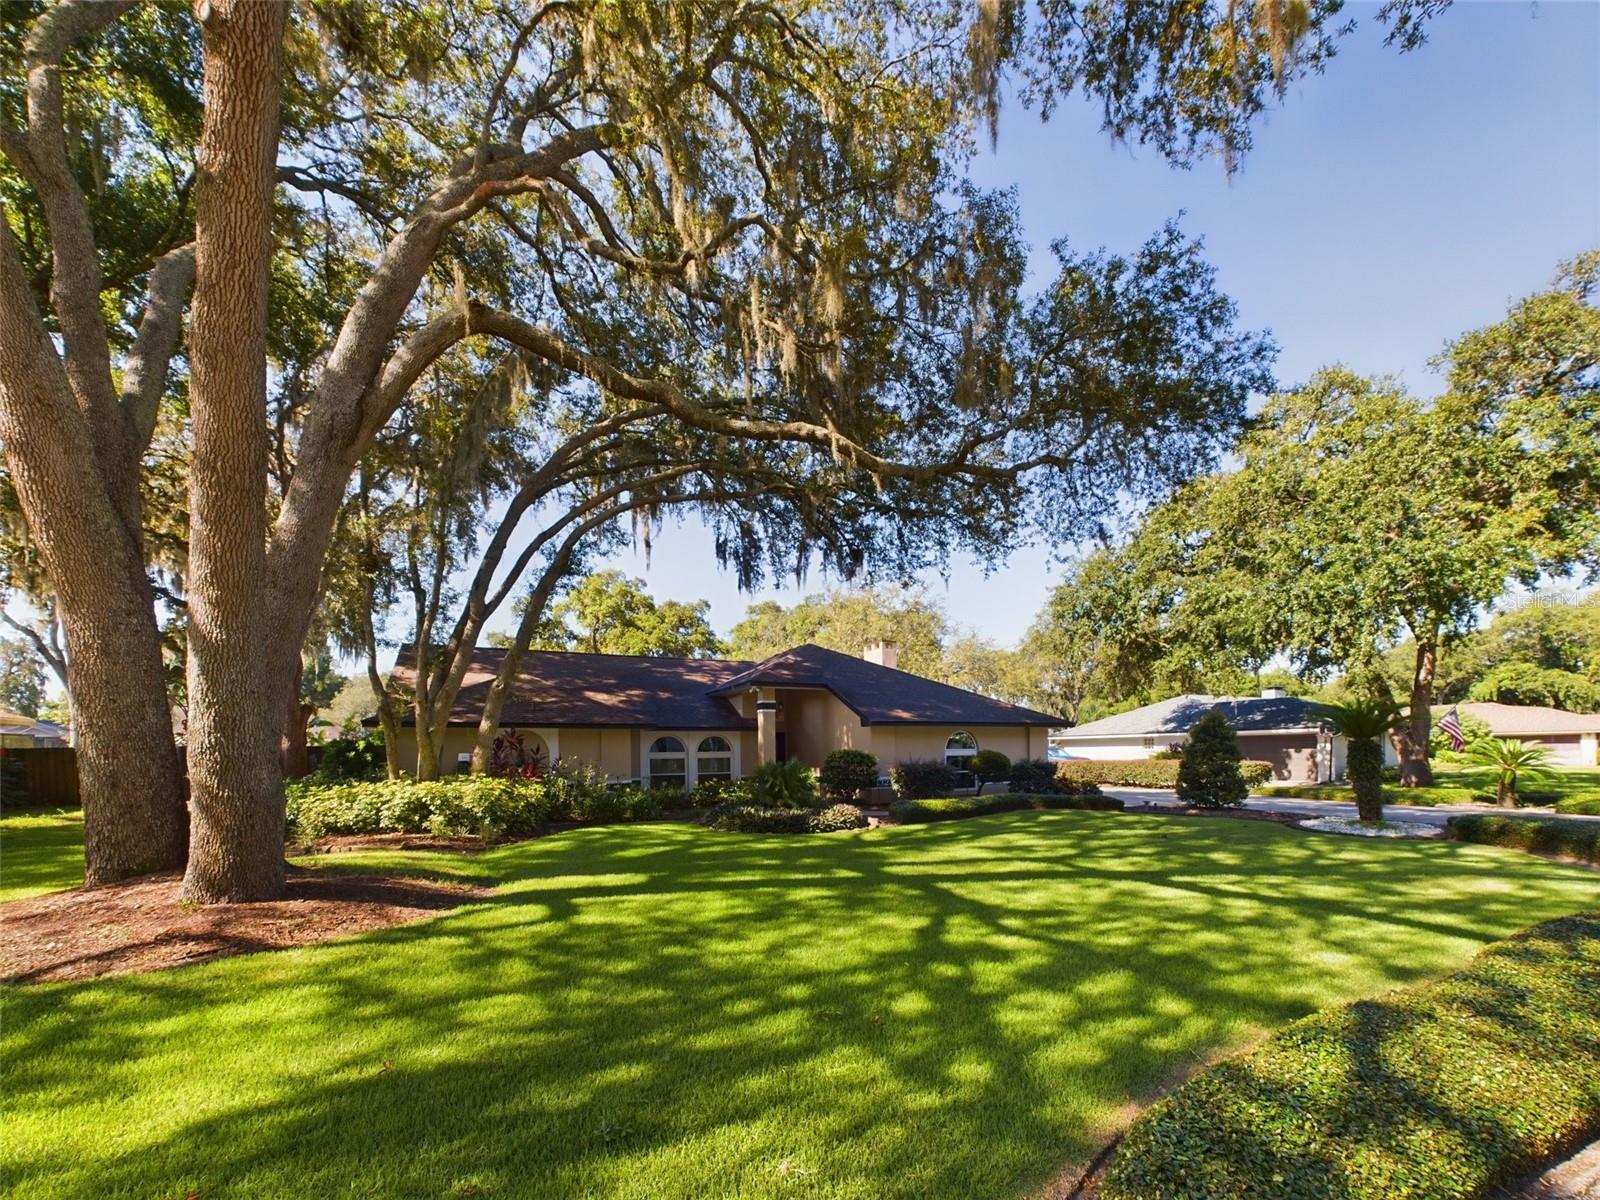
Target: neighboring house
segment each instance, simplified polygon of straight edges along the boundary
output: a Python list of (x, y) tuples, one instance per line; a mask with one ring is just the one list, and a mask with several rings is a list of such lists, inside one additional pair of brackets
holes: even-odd
[[(1063, 724), (1062, 719), (896, 670), (894, 646), (880, 642), (862, 659), (807, 643), (759, 662), (531, 651), (501, 715), (500, 728), (520, 738), (526, 758), (546, 762), (569, 758), (596, 765), (614, 779), (693, 786), (700, 780), (740, 777), (763, 762), (795, 760), (817, 768), (832, 749), (859, 749), (875, 754), (885, 775), (897, 762), (944, 758), (960, 768), (978, 749), (996, 749), (1013, 759), (1045, 757), (1048, 728)], [(505, 650), (478, 648), (451, 712), (441, 754), (441, 773), (466, 772), (488, 687), (498, 672)], [(399, 753), (403, 768), (416, 768), (414, 719), (407, 713)], [(396, 665), (395, 678), (405, 688), (414, 681), (414, 654), (407, 648)]]
[(1461, 716), (1471, 716), (1487, 724), (1493, 737), (1512, 739), (1536, 745), (1547, 750), (1554, 764), (1575, 767), (1595, 767), (1600, 760), (1600, 714), (1573, 713), (1549, 707), (1514, 705), (1486, 702), (1467, 702), (1455, 706)]
[(61, 748), (69, 745), (70, 732), (67, 728), (55, 723), (0, 709), (0, 746), (9, 749), (30, 749)]
[(1183, 695), (1051, 734), (1051, 757), (1120, 760), (1148, 758), (1161, 751), (1182, 746), (1194, 726), (1207, 712), (1218, 708), (1238, 734), (1243, 758), (1271, 762), (1275, 779), (1287, 782), (1328, 782), (1343, 776), (1345, 760), (1344, 739), (1333, 734), (1317, 717), (1315, 705), (1309, 700), (1287, 696), (1279, 689), (1267, 689), (1258, 697), (1220, 697), (1196, 694)]

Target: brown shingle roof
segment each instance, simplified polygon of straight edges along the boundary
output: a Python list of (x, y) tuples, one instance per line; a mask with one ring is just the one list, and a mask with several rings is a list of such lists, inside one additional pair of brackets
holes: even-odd
[[(501, 714), (506, 726), (671, 728), (678, 729), (754, 729), (754, 720), (742, 717), (728, 700), (713, 695), (711, 691), (751, 665), (747, 662), (583, 653), (532, 651), (525, 655), (518, 680)], [(477, 727), (488, 690), (508, 651), (499, 648), (477, 648), (451, 711), (450, 725)], [(402, 648), (394, 674), (407, 687), (414, 683), (415, 659), (412, 647)], [(406, 724), (414, 723), (408, 711)]]
[[(756, 722), (739, 714), (732, 697), (753, 686), (822, 688), (833, 693), (866, 724), (1064, 725), (1064, 719), (992, 699), (808, 643), (761, 662), (539, 651), (526, 653), (513, 693), (501, 715), (507, 726), (664, 728), (669, 729), (754, 729)], [(504, 661), (505, 649), (477, 648), (449, 716), (450, 725), (477, 727), (487, 692)], [(414, 650), (402, 648), (393, 675), (407, 688), (414, 683)]]
[(1511, 705), (1488, 702), (1468, 702), (1457, 705), (1460, 714), (1473, 716), (1489, 725), (1492, 735), (1498, 737), (1576, 734), (1600, 732), (1600, 714), (1580, 714), (1542, 706)]
[(718, 690), (726, 694), (752, 686), (807, 687), (829, 690), (866, 724), (1044, 725), (1057, 726), (1068, 724), (1063, 718), (997, 700), (812, 644), (804, 644), (773, 656), (733, 677)]

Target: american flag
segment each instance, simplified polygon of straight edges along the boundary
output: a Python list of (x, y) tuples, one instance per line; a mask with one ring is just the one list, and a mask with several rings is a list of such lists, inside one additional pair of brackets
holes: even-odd
[(1449, 739), (1451, 749), (1458, 752), (1463, 749), (1466, 743), (1456, 708), (1452, 707), (1437, 723), (1436, 727)]

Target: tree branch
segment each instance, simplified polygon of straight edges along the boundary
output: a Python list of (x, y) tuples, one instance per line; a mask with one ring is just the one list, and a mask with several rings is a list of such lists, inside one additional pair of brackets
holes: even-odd
[(194, 247), (192, 243), (169, 252), (157, 261), (150, 273), (143, 316), (124, 369), (121, 402), (131, 430), (131, 451), (142, 455), (154, 431), (160, 400), (165, 390), (169, 364), (181, 336), (183, 302), (194, 282)]

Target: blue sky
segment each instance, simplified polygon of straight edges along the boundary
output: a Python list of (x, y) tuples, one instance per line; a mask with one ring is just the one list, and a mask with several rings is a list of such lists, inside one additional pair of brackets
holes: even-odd
[[(1236, 299), (1247, 326), (1270, 329), (1281, 346), (1277, 379), (1291, 385), (1330, 362), (1344, 362), (1364, 373), (1397, 373), (1417, 393), (1432, 394), (1440, 382), (1427, 363), (1455, 334), (1497, 320), (1511, 301), (1546, 284), (1558, 261), (1600, 243), (1600, 3), (1459, 3), (1432, 24), (1428, 45), (1407, 55), (1383, 46), (1373, 4), (1346, 7), (1359, 24), (1324, 75), (1300, 82), (1257, 126), (1254, 148), (1230, 179), (1217, 161), (1176, 170), (1146, 148), (1109, 142), (1091, 105), (1067, 104), (1047, 124), (1015, 104), (1002, 116), (997, 149), (977, 161), (972, 176), (984, 187), (1016, 186), (1040, 284), (1050, 277), (1049, 242), (1066, 235), (1078, 246), (1133, 250), (1166, 219), (1184, 210), (1183, 229), (1203, 237), (1224, 289)], [(949, 579), (926, 579), (957, 622), (1007, 645), (1016, 642), (1058, 577), (1057, 546), (1023, 546), (986, 578), (977, 564), (953, 562)], [(813, 575), (807, 585), (740, 594), (731, 576), (717, 570), (709, 534), (690, 520), (659, 532), (648, 565), (641, 553), (619, 554), (607, 564), (643, 577), (657, 598), (710, 600), (714, 627), (725, 633), (755, 598), (791, 601), (830, 582)]]

